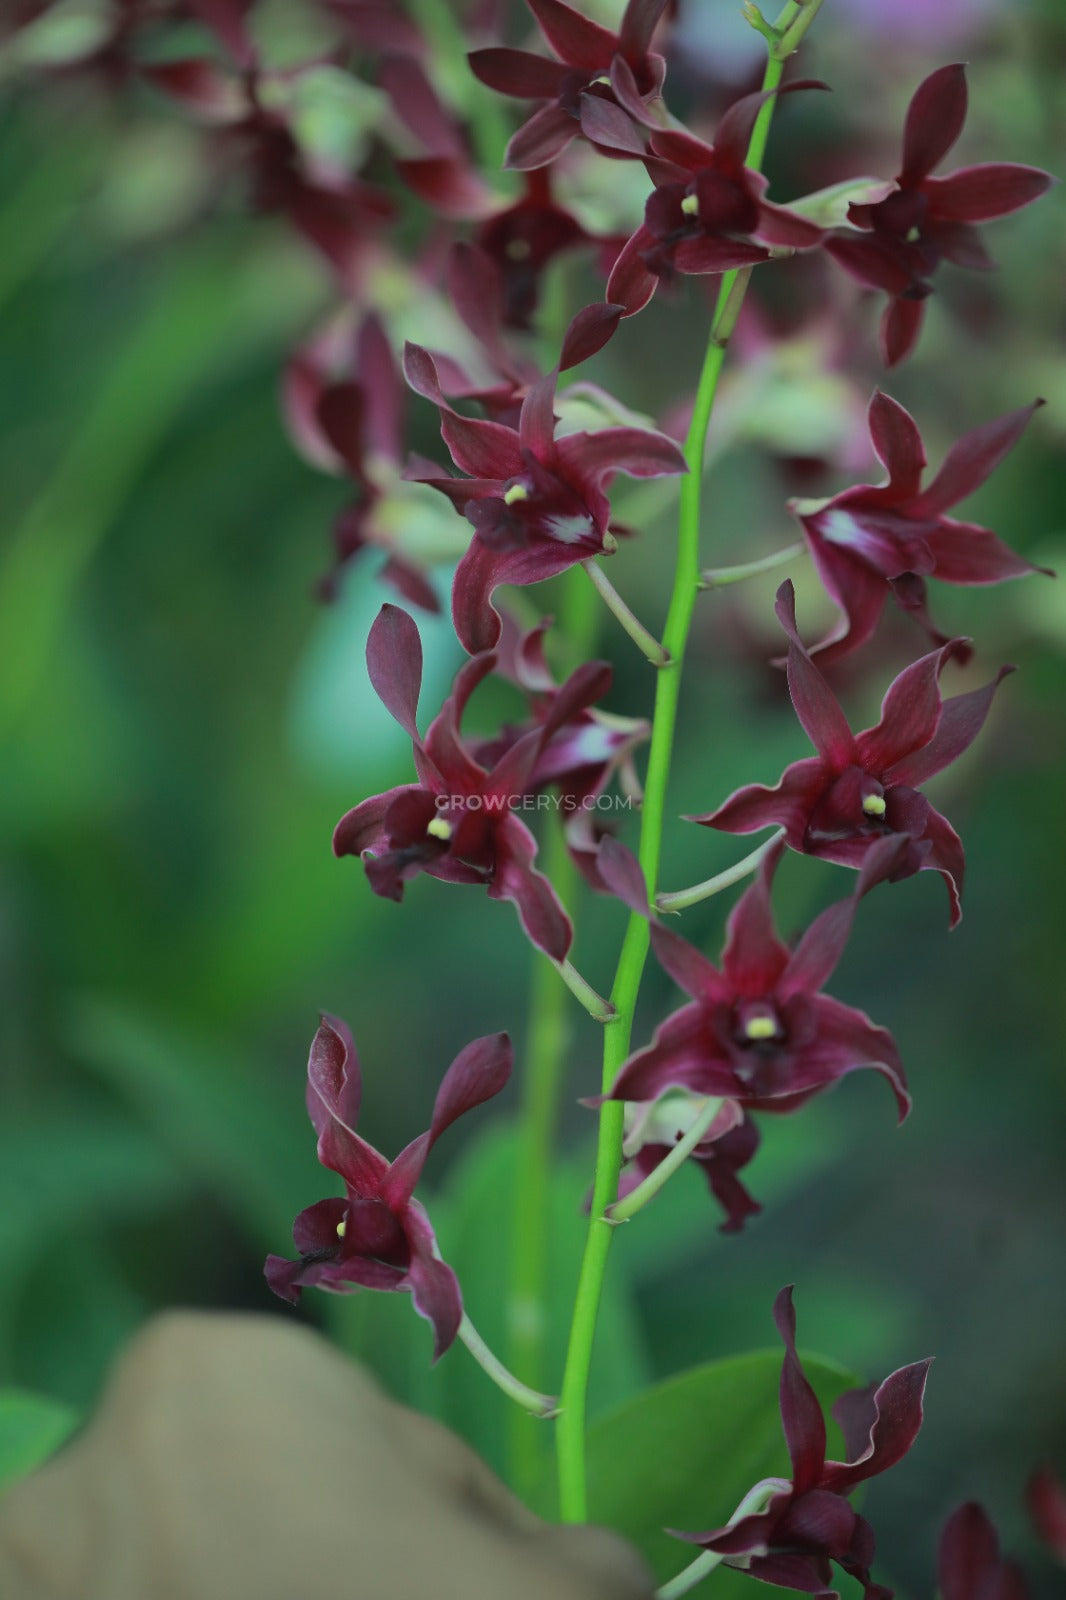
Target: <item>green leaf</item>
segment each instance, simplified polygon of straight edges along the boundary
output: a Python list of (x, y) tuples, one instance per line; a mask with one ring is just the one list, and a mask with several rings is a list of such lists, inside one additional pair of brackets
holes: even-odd
[[(620, 1531), (640, 1549), (662, 1581), (681, 1570), (696, 1552), (663, 1532), (667, 1526), (694, 1532), (724, 1525), (745, 1493), (765, 1476), (790, 1475), (777, 1402), (782, 1353), (772, 1350), (716, 1361), (674, 1376), (616, 1408), (592, 1425), (589, 1435), (589, 1520)], [(805, 1370), (825, 1409), (858, 1381), (843, 1369), (820, 1359), (804, 1357)], [(550, 1512), (555, 1491), (546, 1478), (535, 1507)], [(843, 1454), (842, 1440), (830, 1445), (831, 1454)]]
[(0, 1490), (29, 1473), (46, 1460), (70, 1435), (79, 1419), (75, 1409), (47, 1396), (16, 1388), (0, 1389)]

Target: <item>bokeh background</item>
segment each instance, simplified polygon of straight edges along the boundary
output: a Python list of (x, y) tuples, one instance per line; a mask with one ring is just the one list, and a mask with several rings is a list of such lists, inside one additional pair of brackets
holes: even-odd
[[(384, 592), (364, 561), (326, 609), (314, 597), (345, 488), (297, 458), (279, 420), (278, 375), (288, 350), (333, 303), (327, 274), (276, 219), (250, 217), (239, 189), (213, 183), (199, 133), (150, 89), (32, 63), (7, 52), (0, 81), (0, 1075), (0, 1378), (86, 1407), (116, 1349), (156, 1307), (178, 1304), (278, 1311), (260, 1278), (263, 1253), (287, 1250), (292, 1214), (324, 1192), (302, 1103), (305, 1056), (319, 1008), (350, 1019), (365, 1067), (365, 1132), (388, 1151), (423, 1127), (439, 1073), (466, 1039), (505, 1026), (522, 1039), (531, 956), (509, 908), (420, 879), (402, 909), (373, 897), (355, 864), (331, 858), (331, 826), (350, 804), (408, 776), (408, 751), (364, 682), (362, 644)], [(926, 1426), (911, 1458), (867, 1495), (887, 1573), (912, 1600), (930, 1595), (935, 1530), (959, 1499), (981, 1498), (1046, 1599), (1060, 1591), (1025, 1522), (1022, 1487), (1040, 1460), (1066, 1471), (1062, 997), (1065, 789), (1061, 715), (1066, 612), (1061, 586), (1039, 577), (993, 591), (936, 591), (936, 617), (977, 637), (974, 683), (1017, 661), (979, 744), (934, 790), (968, 847), (966, 919), (949, 938), (942, 886), (926, 874), (866, 904), (833, 991), (892, 1028), (910, 1072), (917, 1107), (900, 1131), (881, 1081), (863, 1074), (785, 1123), (768, 1120), (750, 1184), (766, 1208), (741, 1238), (725, 1238), (693, 1173), (618, 1241), (597, 1405), (698, 1361), (774, 1342), (768, 1311), (779, 1285), (796, 1280), (803, 1342), (868, 1377), (935, 1353)], [(908, 95), (934, 65), (968, 60), (972, 111), (956, 160), (1011, 159), (1054, 168), (1066, 128), (1066, 17), (1054, 2), (827, 0), (801, 64), (836, 92), (789, 105), (770, 141), (772, 194), (786, 199), (857, 170), (891, 175)], [(1063, 207), (1057, 195), (985, 231), (1002, 269), (994, 278), (943, 268), (918, 354), (885, 386), (916, 414), (934, 464), (957, 433), (1043, 394), (1049, 401), (1007, 463), (965, 509), (1038, 563), (1066, 568)], [(787, 265), (765, 269), (741, 342), (751, 365), (726, 383), (707, 499), (706, 558), (721, 565), (791, 541), (786, 495), (828, 493), (866, 473), (861, 412), (876, 382), (875, 305), (836, 278)], [(702, 601), (687, 682), (671, 809), (706, 811), (744, 780), (769, 780), (806, 749), (774, 669), (773, 575)], [(491, 1178), (505, 1176), (498, 1109), (433, 1157), (444, 1254), (463, 1259), (475, 1321), (500, 1332), (507, 1248)], [(464, 1423), (491, 1459), (499, 1415), (471, 1375), (429, 1377), (429, 1332), (403, 1303), (310, 1299), (302, 1310), (375, 1365), (392, 1389)], [(667, 419), (694, 380), (707, 295), (692, 283), (622, 331), (595, 371), (628, 405)], [(682, 5), (677, 104), (712, 112), (753, 83), (758, 52), (732, 4)], [(592, 1120), (575, 1102), (596, 1089), (598, 1034), (579, 1014), (572, 1031), (554, 1283), (565, 1302), (574, 1269)], [(669, 588), (670, 506), (642, 491), (617, 505), (643, 528), (611, 570), (654, 628)], [(872, 721), (884, 683), (922, 646), (918, 634), (891, 618), (861, 666), (834, 679), (857, 727)], [(793, 933), (841, 890), (832, 868), (790, 858), (780, 872), (779, 919)], [(738, 843), (676, 824), (668, 841), (664, 883), (679, 887), (735, 860)], [(594, 984), (609, 985), (622, 917), (603, 902), (580, 906), (576, 960)], [(617, 662), (611, 709), (642, 715), (650, 708), (650, 673), (605, 618), (599, 648)], [(441, 622), (427, 623), (427, 708), (443, 694), (460, 653)], [(265, 6), (263, 28), (283, 58), (308, 6)], [(717, 901), (686, 914), (685, 933), (716, 953), (726, 907)], [(638, 1039), (677, 997), (650, 968)], [(810, 637), (828, 612), (799, 561), (800, 618)], [(430, 409), (417, 403), (410, 442), (443, 460)], [(598, 293), (587, 264), (552, 289), (576, 306)], [(418, 338), (417, 307), (393, 327)]]

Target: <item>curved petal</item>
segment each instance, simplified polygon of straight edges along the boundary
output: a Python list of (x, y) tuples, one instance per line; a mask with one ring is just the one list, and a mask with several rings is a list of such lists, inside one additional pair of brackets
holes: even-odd
[(578, 125), (568, 112), (554, 103), (542, 107), (513, 134), (505, 151), (504, 167), (509, 170), (532, 171), (548, 165), (564, 150), (577, 134)]
[(1036, 566), (1014, 551), (988, 529), (944, 517), (938, 530), (925, 539), (935, 562), (931, 575), (941, 581), (968, 586), (990, 585), (1039, 572), (1047, 576), (1055, 576), (1050, 569)]
[(796, 1350), (796, 1321), (791, 1285), (779, 1291), (773, 1310), (774, 1320), (785, 1347), (785, 1357), (781, 1373), (779, 1397), (782, 1422), (792, 1467), (793, 1495), (798, 1496), (818, 1486), (822, 1475), (827, 1439), (826, 1428), (821, 1406), (803, 1371)]
[(557, 55), (570, 66), (593, 74), (606, 70), (619, 45), (617, 36), (559, 0), (526, 0), (545, 38)]
[(857, 648), (873, 635), (883, 611), (889, 591), (887, 583), (881, 573), (850, 551), (816, 533), (808, 518), (800, 520), (816, 570), (827, 592), (844, 613), (840, 622), (810, 653), (828, 663), (837, 659)]
[(959, 1507), (948, 1520), (942, 1532), (938, 1552), (938, 1576), (942, 1600), (970, 1600), (985, 1593), (988, 1579), (994, 1575), (999, 1564), (999, 1539), (993, 1524), (981, 1506), (972, 1501)]
[(895, 367), (911, 353), (917, 342), (924, 318), (925, 301), (921, 299), (894, 298), (890, 300), (882, 319), (879, 335), (879, 340), (883, 359), (888, 367)]
[(369, 633), (366, 650), (367, 667), (371, 682), (382, 702), (399, 724), (416, 742), (419, 738), (416, 719), (422, 676), (423, 656), (419, 630), (410, 615), (399, 607), (386, 603), (381, 609)]
[(491, 47), (472, 51), (467, 56), (467, 61), (475, 77), (488, 87), (501, 93), (519, 98), (538, 99), (556, 99), (568, 74), (564, 64), (530, 52), (506, 47)]
[(829, 781), (830, 775), (820, 758), (810, 758), (790, 765), (775, 788), (755, 784), (743, 787), (731, 796), (713, 813), (687, 817), (689, 821), (731, 833), (749, 833), (769, 826), (783, 826), (786, 830), (786, 840), (793, 849), (803, 851), (803, 838), (812, 809)]
[(378, 851), (386, 845), (385, 817), (395, 800), (404, 795), (422, 792), (422, 785), (410, 784), (401, 786), (369, 798), (347, 812), (336, 825), (333, 836), (333, 852), (338, 857), (349, 855), (361, 856), (365, 850)]
[(600, 94), (582, 93), (580, 97), (580, 127), (585, 138), (595, 145), (623, 155), (643, 156), (645, 148), (637, 128), (623, 109)]
[(826, 237), (826, 230), (785, 207), (763, 200), (758, 203), (759, 221), (753, 235), (761, 242), (774, 246), (799, 250), (817, 248)]
[(817, 1033), (809, 1046), (796, 1054), (789, 1092), (802, 1093), (816, 1087), (825, 1087), (854, 1071), (870, 1068), (879, 1072), (887, 1079), (896, 1099), (899, 1122), (903, 1121), (911, 1109), (911, 1099), (907, 1087), (905, 1070), (892, 1036), (885, 1029), (875, 1026), (866, 1014), (827, 995), (815, 995), (812, 1000)]
[(639, 66), (648, 52), (653, 34), (666, 8), (667, 0), (628, 0), (619, 28), (618, 45), (621, 54), (631, 65)]
[(882, 703), (880, 720), (876, 726), (857, 734), (856, 746), (860, 763), (868, 773), (882, 777), (912, 754), (928, 745), (936, 732), (942, 709), (939, 680), (945, 662), (956, 652), (961, 641), (952, 640), (946, 645), (922, 657), (899, 673), (887, 690)]
[(608, 302), (622, 305), (624, 317), (634, 315), (646, 306), (653, 296), (659, 281), (658, 275), (649, 269), (644, 258), (655, 242), (651, 232), (643, 223), (623, 246), (613, 264), (605, 290), (605, 298)]
[(631, 1056), (621, 1069), (607, 1098), (638, 1103), (654, 1102), (669, 1089), (687, 1089), (697, 1094), (730, 1098), (738, 1087), (728, 1053), (715, 1036), (704, 1008), (696, 1002), (669, 1015), (657, 1029), (650, 1045)]
[(1045, 403), (1039, 399), (1033, 403), (968, 432), (953, 444), (935, 478), (911, 504), (910, 513), (917, 517), (935, 517), (976, 491), (986, 480), (1019, 440), (1034, 414)]
[(525, 932), (534, 945), (556, 961), (565, 959), (573, 937), (572, 925), (549, 880), (532, 867), (537, 849), (535, 840), (529, 829), (511, 812), (496, 830), (496, 866), (488, 892), (491, 898), (509, 900), (514, 904)]
[(954, 928), (962, 918), (961, 899), (964, 883), (965, 861), (963, 845), (958, 835), (944, 816), (930, 807), (923, 838), (932, 846), (919, 869), (937, 870), (943, 879), (949, 895), (949, 927)]
[(987, 686), (946, 700), (943, 704), (935, 735), (924, 747), (903, 757), (886, 775), (892, 782), (917, 787), (945, 768), (968, 748), (982, 728), (998, 685), (1016, 669), (1007, 664)]
[(684, 456), (675, 441), (658, 432), (630, 427), (609, 427), (593, 432), (583, 432), (564, 436), (557, 444), (559, 460), (570, 477), (599, 486), (602, 480), (610, 474), (620, 473), (637, 478), (649, 478), (689, 471)]
[(840, 771), (855, 760), (856, 742), (839, 703), (819, 670), (815, 666), (798, 636), (795, 612), (795, 591), (791, 580), (786, 580), (778, 590), (775, 606), (777, 616), (789, 639), (787, 670), (790, 694), (797, 716), (822, 759), (831, 769)]
[(411, 1247), (411, 1260), (404, 1286), (410, 1290), (416, 1311), (432, 1324), (434, 1335), (434, 1362), (448, 1349), (458, 1334), (463, 1312), (460, 1288), (454, 1272), (434, 1254), (432, 1232), (427, 1221), (419, 1217), (412, 1205), (406, 1220), (406, 1229)]
[(927, 1359), (897, 1370), (878, 1387), (873, 1398), (874, 1417), (866, 1449), (859, 1457), (848, 1463), (826, 1462), (821, 1486), (845, 1495), (859, 1483), (890, 1468), (906, 1455), (917, 1437), (923, 1418), (923, 1398), (931, 1360)]
[(1051, 175), (1039, 169), (1012, 163), (989, 163), (959, 169), (943, 178), (928, 180), (922, 187), (928, 199), (930, 216), (938, 219), (974, 223), (1006, 215), (1031, 203), (1042, 195), (1055, 181)]
[(912, 274), (908, 263), (900, 258), (899, 250), (895, 248), (892, 241), (848, 229), (835, 231), (826, 241), (825, 246), (828, 253), (853, 277), (866, 287), (885, 290), (892, 295), (901, 295), (911, 286)]
[(735, 997), (732, 985), (712, 963), (677, 933), (658, 923), (653, 923), (651, 929), (651, 943), (660, 964), (678, 986), (694, 999), (728, 1003)]
[(714, 138), (714, 163), (720, 170), (736, 174), (744, 168), (753, 131), (761, 109), (771, 98), (804, 89), (828, 90), (828, 85), (818, 80), (795, 80), (783, 86), (746, 95), (734, 102), (719, 121)]
[(907, 844), (906, 836), (887, 835), (869, 845), (863, 860), (858, 881), (852, 895), (832, 905), (819, 915), (806, 931), (789, 958), (787, 966), (775, 988), (775, 996), (783, 1002), (800, 993), (813, 994), (822, 988), (840, 961), (848, 939), (859, 902), (872, 888), (885, 881), (891, 881), (898, 868), (903, 867)]
[(915, 187), (933, 170), (957, 141), (965, 121), (968, 98), (964, 64), (951, 64), (932, 73), (921, 83), (910, 101), (904, 126), (902, 164), (898, 180), (903, 187)]
[(376, 1194), (387, 1169), (385, 1159), (355, 1133), (361, 1098), (361, 1075), (354, 1045), (346, 1025), (337, 1018), (324, 1016), (312, 1044), (308, 1063), (307, 1108), (318, 1137), (317, 1155), (321, 1164), (342, 1176), (351, 1189), (362, 1196)]
[(451, 1064), (438, 1090), (429, 1130), (412, 1141), (390, 1166), (382, 1191), (386, 1202), (396, 1210), (402, 1209), (411, 1198), (430, 1150), (442, 1132), (461, 1116), (499, 1093), (508, 1082), (513, 1064), (513, 1050), (508, 1034), (501, 1033), (477, 1039), (463, 1049)]
[(625, 311), (624, 305), (607, 302), (597, 302), (585, 307), (574, 316), (566, 331), (559, 360), (559, 370), (564, 371), (585, 361), (604, 347), (613, 336)]
[(491, 597), (497, 587), (503, 584), (528, 585), (554, 576), (595, 552), (581, 544), (569, 544), (549, 539), (537, 539), (518, 549), (492, 550), (476, 535), (456, 569), (452, 594), (453, 621), (462, 646), (472, 655), (494, 648), (500, 636), (501, 626), (499, 614), (491, 604)]
[(880, 390), (875, 390), (869, 406), (868, 419), (871, 440), (878, 457), (888, 472), (890, 486), (902, 498), (909, 499), (917, 493), (926, 463), (926, 457), (921, 437), (914, 420), (902, 405)]
[(770, 259), (769, 251), (761, 245), (714, 235), (703, 235), (680, 241), (670, 251), (671, 264), (679, 272), (690, 275), (718, 274), (741, 267), (760, 263)]

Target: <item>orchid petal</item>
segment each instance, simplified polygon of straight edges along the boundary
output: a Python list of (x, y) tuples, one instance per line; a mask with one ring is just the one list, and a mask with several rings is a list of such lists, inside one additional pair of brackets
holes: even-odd
[(657, 923), (651, 925), (651, 943), (660, 964), (677, 985), (695, 1000), (727, 1003), (733, 1000), (733, 983), (704, 956), (677, 933)]
[(876, 726), (860, 733), (856, 740), (859, 762), (867, 773), (883, 777), (909, 756), (929, 744), (937, 730), (942, 705), (938, 681), (944, 666), (963, 641), (951, 640), (945, 646), (922, 657), (899, 673), (887, 690), (882, 702), (880, 720)]
[(802, 1369), (795, 1347), (796, 1321), (792, 1298), (792, 1287), (788, 1286), (777, 1295), (773, 1310), (774, 1320), (786, 1349), (780, 1383), (780, 1406), (782, 1422), (792, 1467), (793, 1494), (800, 1495), (818, 1486), (822, 1475), (827, 1439), (825, 1423), (820, 1404)]
[(532, 943), (557, 962), (565, 959), (573, 938), (572, 925), (549, 880), (531, 866), (536, 855), (536, 842), (530, 831), (513, 813), (509, 813), (496, 831), (496, 866), (488, 891), (490, 898), (510, 900), (515, 906), (524, 930)]
[(731, 833), (746, 834), (769, 826), (784, 826), (788, 843), (793, 849), (802, 850), (804, 834), (811, 811), (827, 782), (826, 768), (820, 758), (810, 758), (790, 765), (775, 788), (757, 784), (744, 786), (732, 795), (712, 814), (689, 816), (687, 820)]
[(564, 371), (585, 361), (604, 347), (613, 336), (626, 309), (620, 304), (597, 302), (585, 307), (574, 316), (565, 333), (559, 361), (559, 370)]
[(475, 77), (488, 87), (501, 93), (519, 98), (538, 99), (554, 99), (560, 92), (568, 71), (564, 64), (526, 51), (503, 47), (490, 47), (468, 53), (467, 61)]
[(871, 1425), (866, 1450), (849, 1463), (826, 1462), (821, 1486), (837, 1493), (846, 1494), (859, 1483), (890, 1468), (906, 1455), (914, 1443), (923, 1421), (923, 1398), (931, 1360), (925, 1360), (896, 1370), (878, 1387), (873, 1398), (874, 1419)]
[(919, 184), (943, 158), (956, 142), (962, 130), (967, 111), (968, 95), (964, 64), (952, 64), (934, 71), (919, 86), (909, 104), (904, 127), (902, 165), (898, 180), (901, 185), (909, 188)]
[(925, 301), (920, 299), (894, 298), (889, 302), (882, 319), (879, 335), (882, 356), (887, 367), (895, 367), (910, 354), (918, 340), (924, 318)]
[(526, 0), (545, 38), (557, 55), (570, 66), (592, 74), (606, 70), (620, 45), (616, 35), (590, 20), (560, 0)]
[(785, 848), (785, 841), (781, 840), (767, 852), (760, 864), (754, 880), (733, 907), (727, 922), (727, 937), (722, 959), (724, 975), (738, 996), (757, 997), (772, 993), (789, 959), (788, 947), (777, 937), (772, 915), (770, 892), (774, 874)]
[(544, 167), (553, 161), (577, 135), (577, 124), (567, 111), (553, 103), (542, 107), (522, 125), (510, 139), (505, 153), (504, 166), (507, 170), (530, 171)]
[(918, 787), (956, 759), (968, 748), (982, 728), (998, 685), (1016, 668), (1007, 665), (1000, 669), (995, 679), (982, 688), (953, 697), (944, 702), (933, 738), (915, 752), (904, 754), (885, 775), (892, 782)]
[(369, 678), (379, 697), (395, 719), (414, 740), (419, 740), (416, 718), (422, 676), (423, 654), (418, 628), (408, 613), (396, 606), (386, 603), (381, 609), (369, 633), (366, 650)]
[(580, 126), (584, 137), (596, 146), (639, 157), (644, 155), (644, 144), (633, 122), (624, 110), (613, 102), (598, 94), (582, 93), (580, 97)]
[(935, 517), (976, 491), (986, 480), (1019, 440), (1035, 412), (1045, 403), (1039, 399), (1031, 405), (1017, 410), (968, 432), (953, 444), (933, 481), (913, 501), (909, 511), (916, 517)]
[(910, 499), (917, 493), (926, 461), (922, 439), (913, 418), (899, 403), (880, 390), (876, 390), (870, 402), (868, 418), (871, 440), (878, 457), (888, 472), (890, 486), (902, 498)]
[(605, 297), (608, 302), (622, 305), (624, 317), (634, 315), (646, 306), (653, 296), (658, 285), (658, 275), (649, 270), (644, 260), (644, 253), (654, 245), (654, 235), (642, 224), (623, 246), (612, 267), (605, 290)]
[(777, 616), (790, 641), (787, 668), (789, 690), (797, 716), (822, 759), (830, 768), (839, 771), (855, 760), (856, 742), (838, 701), (804, 647), (798, 635), (795, 612), (795, 591), (791, 580), (786, 580), (778, 590), (775, 606)]
[(1039, 169), (1014, 163), (988, 163), (960, 169), (940, 179), (931, 179), (923, 185), (923, 192), (928, 196), (931, 217), (940, 220), (974, 223), (993, 219), (1014, 212), (1038, 199), (1055, 181), (1051, 175)]

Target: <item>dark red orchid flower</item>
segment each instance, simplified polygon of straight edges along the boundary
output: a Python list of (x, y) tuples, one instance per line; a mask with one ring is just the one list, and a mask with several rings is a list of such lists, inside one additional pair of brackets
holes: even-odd
[(311, 1047), (308, 1065), (307, 1108), (318, 1137), (318, 1160), (344, 1180), (346, 1196), (321, 1200), (298, 1214), (293, 1236), (300, 1259), (293, 1261), (271, 1254), (264, 1265), (267, 1283), (278, 1296), (296, 1304), (303, 1288), (314, 1287), (349, 1293), (361, 1288), (411, 1292), (416, 1310), (433, 1325), (435, 1360), (448, 1349), (459, 1331), (463, 1303), (455, 1274), (439, 1257), (430, 1220), (413, 1194), (430, 1151), (440, 1134), (462, 1115), (496, 1095), (510, 1078), (513, 1051), (507, 1034), (490, 1035), (470, 1043), (450, 1065), (437, 1094), (429, 1130), (412, 1140), (391, 1164), (356, 1133), (362, 1090), (360, 1067), (349, 1029), (341, 1020), (324, 1015)]
[(611, 668), (604, 662), (587, 663), (578, 669), (557, 694), (545, 719), (509, 746), (490, 768), (482, 765), (461, 738), (460, 723), (469, 695), (496, 665), (496, 654), (486, 651), (466, 663), (457, 676), (453, 691), (422, 739), (415, 723), (422, 670), (421, 642), (414, 621), (401, 609), (385, 604), (371, 629), (367, 649), (368, 675), (384, 705), (412, 738), (418, 783), (401, 786), (366, 800), (342, 817), (334, 833), (335, 854), (361, 856), (373, 892), (390, 899), (402, 900), (405, 882), (423, 872), (447, 882), (482, 885), (491, 898), (513, 901), (529, 940), (555, 960), (565, 958), (573, 935), (570, 922), (549, 881), (533, 868), (537, 843), (519, 813), (537, 809), (528, 799), (537, 766), (556, 734), (610, 688)]
[[(761, 1141), (756, 1126), (736, 1102), (725, 1101), (710, 1128), (688, 1158), (704, 1175), (710, 1192), (726, 1214), (718, 1229), (722, 1233), (740, 1232), (748, 1220), (762, 1210), (736, 1175), (753, 1160)], [(623, 1199), (660, 1165), (706, 1105), (703, 1096), (671, 1095), (655, 1104), (627, 1107), (626, 1130), (623, 1152), (627, 1159), (620, 1176), (617, 1198)]]
[[(771, 907), (771, 883), (784, 848), (783, 840), (765, 856), (755, 880), (731, 911), (720, 969), (673, 931), (653, 922), (650, 938), (661, 965), (693, 1001), (663, 1021), (650, 1046), (629, 1057), (608, 1096), (626, 1102), (650, 1103), (674, 1088), (726, 1099), (748, 1109), (789, 1112), (851, 1071), (870, 1067), (884, 1074), (894, 1092), (901, 1121), (910, 1108), (904, 1069), (892, 1037), (863, 1013), (819, 992), (841, 959), (860, 898), (895, 872), (905, 841), (886, 837), (869, 849), (854, 893), (821, 913), (792, 952), (775, 933)], [(605, 855), (603, 871), (613, 884), (616, 847)]]
[(524, 171), (549, 165), (579, 133), (604, 152), (617, 156), (642, 157), (645, 147), (636, 126), (649, 120), (650, 108), (659, 100), (665, 73), (664, 59), (649, 49), (652, 37), (668, 0), (628, 0), (617, 34), (599, 25), (559, 0), (526, 0), (557, 60), (506, 47), (481, 49), (467, 57), (475, 76), (490, 88), (517, 98), (546, 101), (513, 136), (506, 151), (505, 166)]
[(825, 88), (823, 84), (805, 80), (786, 85), (786, 89), (748, 95), (737, 101), (721, 120), (712, 147), (684, 131), (656, 130), (649, 136), (652, 155), (645, 163), (656, 186), (647, 203), (644, 222), (623, 247), (607, 280), (606, 299), (624, 306), (627, 317), (642, 309), (651, 298), (660, 279), (673, 274), (715, 274), (769, 260), (773, 249), (792, 251), (818, 247), (825, 238), (825, 230), (782, 207), (766, 201), (767, 178), (745, 167), (746, 154), (759, 112), (771, 95), (806, 88)]
[(851, 204), (847, 215), (852, 227), (833, 231), (825, 247), (846, 271), (866, 286), (886, 291), (890, 298), (881, 326), (881, 351), (887, 367), (896, 365), (912, 351), (921, 330), (925, 300), (932, 291), (931, 276), (943, 258), (966, 268), (987, 269), (994, 266), (974, 225), (1016, 211), (1038, 198), (1054, 180), (1046, 171), (1010, 163), (989, 163), (963, 168), (940, 178), (929, 176), (959, 138), (967, 113), (968, 93), (963, 63), (941, 67), (923, 81), (910, 101), (904, 125), (902, 163), (894, 191), (874, 204)]
[(749, 784), (732, 795), (715, 812), (689, 819), (731, 833), (743, 834), (774, 825), (782, 826), (790, 848), (853, 867), (863, 867), (870, 849), (886, 835), (907, 840), (892, 873), (893, 881), (923, 870), (939, 871), (949, 891), (951, 926), (960, 921), (964, 863), (963, 845), (947, 819), (934, 809), (917, 787), (946, 767), (968, 748), (984, 723), (998, 684), (1014, 668), (1007, 666), (985, 687), (942, 701), (938, 681), (944, 665), (967, 641), (953, 640), (904, 669), (891, 684), (882, 703), (880, 720), (875, 727), (853, 735), (837, 700), (797, 636), (794, 588), (789, 580), (779, 589), (775, 611), (789, 638), (788, 681), (795, 712), (819, 754), (790, 765), (775, 788)]
[(1031, 1475), (1026, 1490), (1026, 1502), (1034, 1528), (1047, 1549), (1062, 1565), (1066, 1566), (1066, 1487), (1049, 1466), (1042, 1466)]
[(1016, 1564), (1001, 1557), (997, 1532), (980, 1504), (970, 1502), (959, 1507), (945, 1524), (940, 1540), (938, 1556), (938, 1575), (941, 1600), (1029, 1600), (1029, 1588), (1020, 1569)]
[(599, 712), (589, 704), (577, 708), (560, 724), (556, 712), (559, 696), (570, 692), (557, 684), (545, 657), (544, 642), (550, 618), (523, 635), (507, 613), (497, 652), (497, 673), (518, 685), (528, 697), (532, 723), (504, 727), (496, 738), (475, 743), (471, 750), (481, 764), (490, 768), (533, 727), (542, 727), (551, 719), (557, 729), (539, 754), (529, 780), (530, 794), (537, 797), (537, 808), (561, 816), (571, 856), (590, 885), (600, 893), (612, 892), (599, 873), (599, 848), (606, 829), (600, 804), (614, 776), (621, 771), (629, 796), (637, 792), (637, 778), (632, 766), (633, 751), (650, 736), (650, 725), (644, 720)]
[[(404, 370), (411, 387), (439, 407), (442, 436), (464, 478), (433, 476), (419, 461), (413, 475), (445, 493), (475, 527), (474, 537), (456, 572), (453, 590), (453, 618), (459, 639), (470, 654), (492, 649), (500, 636), (500, 619), (490, 600), (500, 584), (526, 585), (548, 579), (576, 564), (616, 548), (609, 531), (610, 507), (604, 487), (617, 472), (644, 479), (688, 470), (679, 446), (661, 434), (631, 427), (612, 427), (555, 438), (554, 400), (559, 369), (534, 383), (523, 401), (517, 430), (496, 422), (462, 417), (446, 400), (434, 360), (420, 346), (407, 345)], [(566, 367), (603, 343), (618, 322), (619, 307), (591, 306), (574, 318), (564, 342), (561, 366)]]
[(938, 645), (947, 642), (929, 620), (925, 603), (925, 577), (960, 585), (988, 585), (1041, 570), (1014, 553), (987, 528), (946, 516), (945, 511), (978, 489), (1018, 440), (1041, 400), (963, 435), (950, 450), (939, 473), (924, 489), (920, 481), (927, 461), (917, 425), (904, 408), (888, 396), (876, 390), (869, 406), (869, 430), (874, 449), (889, 473), (887, 484), (854, 486), (827, 500), (791, 502), (822, 582), (843, 613), (841, 624), (814, 649), (826, 662), (850, 652), (871, 637), (889, 594), (918, 620)]
[(403, 481), (403, 419), (405, 392), (384, 327), (373, 313), (364, 317), (353, 335), (349, 327), (333, 328), (298, 348), (286, 366), (282, 390), (283, 411), (293, 442), (304, 457), (323, 470), (346, 475), (357, 488), (357, 499), (340, 511), (333, 528), (335, 564), (320, 586), (324, 599), (335, 596), (342, 570), (364, 549), (375, 546), (387, 554), (379, 575), (410, 602), (431, 611), (439, 611), (439, 602), (424, 566), (398, 547), (396, 497), (415, 492)]
[(876, 1544), (871, 1526), (850, 1506), (847, 1497), (860, 1483), (891, 1468), (907, 1454), (919, 1433), (929, 1360), (897, 1369), (878, 1386), (845, 1393), (832, 1408), (844, 1434), (848, 1458), (844, 1463), (826, 1459), (827, 1431), (820, 1403), (804, 1373), (795, 1348), (796, 1323), (791, 1287), (782, 1290), (774, 1303), (774, 1319), (786, 1350), (780, 1385), (781, 1418), (792, 1466), (792, 1480), (765, 1479), (766, 1497), (765, 1509), (741, 1516), (727, 1526), (704, 1533), (674, 1535), (724, 1556), (724, 1564), (739, 1567), (764, 1582), (817, 1596), (819, 1600), (840, 1600), (831, 1588), (833, 1562), (864, 1585), (864, 1600), (892, 1600), (892, 1591), (870, 1579)]

